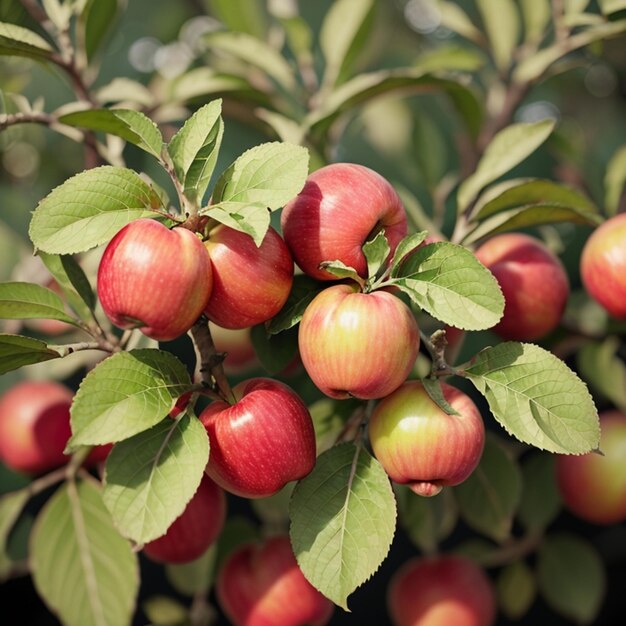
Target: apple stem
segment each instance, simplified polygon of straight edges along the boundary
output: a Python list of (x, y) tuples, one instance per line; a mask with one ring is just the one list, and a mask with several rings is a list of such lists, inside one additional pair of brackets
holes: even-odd
[(419, 331), (422, 343), (426, 348), (432, 360), (431, 377), (442, 377), (454, 375), (461, 376), (465, 375), (465, 371), (456, 369), (448, 364), (445, 357), (445, 349), (447, 345), (446, 333), (445, 329), (439, 329), (433, 333), (429, 338), (423, 331)]

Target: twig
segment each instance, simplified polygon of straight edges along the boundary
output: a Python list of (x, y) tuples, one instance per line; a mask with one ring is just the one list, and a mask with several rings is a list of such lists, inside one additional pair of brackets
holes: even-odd
[(436, 377), (442, 377), (454, 375), (459, 376), (465, 376), (464, 370), (459, 370), (449, 365), (446, 360), (445, 355), (445, 351), (447, 344), (445, 329), (441, 329), (434, 332), (430, 337), (420, 330), (421, 343), (426, 347), (432, 361), (431, 376)]
[(10, 126), (26, 123), (34, 123), (49, 126), (55, 123), (56, 119), (54, 116), (44, 112), (36, 112), (26, 113), (21, 112), (17, 113), (0, 115), (0, 131), (7, 129)]
[(483, 567), (490, 568), (497, 568), (519, 560), (525, 557), (535, 551), (541, 542), (542, 538), (542, 533), (530, 533), (518, 539), (515, 538), (505, 544), (501, 547), (478, 558), (478, 560)]

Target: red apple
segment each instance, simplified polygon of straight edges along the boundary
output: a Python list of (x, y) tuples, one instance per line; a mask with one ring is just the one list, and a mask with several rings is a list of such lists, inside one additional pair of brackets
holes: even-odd
[(124, 329), (138, 328), (146, 335), (156, 340), (165, 341), (174, 339), (188, 330), (202, 313), (209, 299), (212, 283), (211, 261), (203, 243), (196, 234), (184, 228), (169, 229), (158, 221), (143, 218), (133, 221), (118, 232), (105, 249), (98, 271), (97, 288), (102, 307), (113, 324)]
[(173, 563), (184, 563), (200, 557), (216, 539), (222, 530), (226, 516), (226, 499), (224, 493), (208, 476), (204, 475), (198, 489), (183, 512), (172, 524), (164, 535), (144, 545), (143, 551), (151, 559), (158, 562)]
[(566, 272), (560, 260), (540, 241), (527, 235), (518, 233), (508, 233), (495, 236), (484, 243), (476, 251), (476, 256), (494, 275), (501, 287), (505, 300), (505, 307), (502, 319), (492, 330), (506, 340), (533, 341), (542, 338), (559, 325), (569, 294), (569, 284)]
[(613, 316), (621, 319), (626, 318), (626, 213), (622, 213), (609, 219), (594, 231), (587, 241), (583, 249), (580, 264), (581, 277), (587, 292)]
[(383, 228), (393, 253), (399, 241), (407, 235), (407, 222), (405, 210), (398, 195), (389, 182), (375, 171), (360, 165), (348, 163), (336, 163), (321, 168), (309, 176), (301, 192), (284, 207), (281, 217), (283, 234), (297, 264), (308, 275), (320, 280), (338, 280), (335, 276), (319, 267), (321, 262), (338, 260), (353, 268), (363, 277), (367, 277), (367, 263), (361, 247), (377, 229)]
[(428, 558), (414, 558), (403, 565), (394, 575), (388, 588), (387, 603), (394, 626), (490, 626), (495, 622), (496, 612), (496, 601), (493, 587), (489, 579), (480, 567), (465, 557), (450, 555)]
[(608, 525), (626, 521), (626, 415), (616, 410), (602, 412), (600, 416), (601, 436), (600, 449), (603, 454), (591, 453), (579, 456), (567, 455), (556, 456), (556, 473), (559, 490), (566, 507), (579, 518), (592, 523)]
[(258, 362), (251, 337), (251, 328), (233, 329), (224, 328), (210, 321), (209, 326), (214, 345), (218, 352), (227, 354), (223, 362), (224, 370), (227, 374), (239, 375), (249, 371), (257, 366)]
[(286, 244), (277, 232), (270, 226), (259, 248), (250, 236), (223, 225), (219, 225), (211, 231), (209, 239), (205, 243), (213, 266), (213, 290), (205, 311), (208, 318), (220, 326), (232, 329), (250, 327), (261, 323), (271, 318), (278, 313), (286, 301), (292, 286), (294, 269), (292, 257)]
[(264, 378), (254, 378), (236, 385), (233, 390), (234, 402), (231, 406), (223, 401), (212, 402), (201, 414), (200, 418), (207, 430), (210, 439), (211, 451), (206, 471), (214, 481), (228, 491), (247, 498), (266, 497), (279, 491), (286, 483), (303, 478), (313, 469), (316, 457), (315, 435), (311, 417), (307, 408), (297, 394), (286, 385), (275, 380)]
[(430, 397), (420, 381), (407, 381), (400, 388), (380, 402), (373, 411), (369, 425), (369, 436), (374, 454), (392, 480), (398, 483), (407, 484), (417, 495), (428, 496), (436, 495), (443, 487), (456, 485), (464, 481), (475, 469), (481, 457), (485, 440), (484, 424), (478, 409), (469, 396), (452, 386), (442, 383), (442, 390), (446, 400), (460, 415), (448, 415)]
[(364, 399), (380, 398), (389, 394), (405, 381), (414, 364), (418, 352), (420, 339), (418, 326), (409, 308), (396, 296), (384, 290), (365, 294), (356, 291), (356, 286), (341, 284), (329, 287), (316, 296), (306, 309), (300, 324), (298, 341), (301, 358), (306, 370), (316, 386), (328, 396), (341, 399), (351, 396)]
[(287, 535), (269, 538), (264, 544), (245, 544), (234, 551), (226, 560), (218, 575), (216, 586), (217, 599), (222, 609), (234, 626), (324, 626), (330, 619), (335, 606), (307, 581), (298, 566)]

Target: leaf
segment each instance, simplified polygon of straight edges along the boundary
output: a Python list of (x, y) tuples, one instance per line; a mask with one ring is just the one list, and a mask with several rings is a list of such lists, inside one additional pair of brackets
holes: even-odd
[(594, 548), (584, 538), (568, 533), (563, 532), (546, 537), (539, 550), (537, 571), (540, 592), (549, 606), (556, 612), (580, 624), (591, 624), (599, 613), (606, 590), (606, 575), (602, 561)]
[(490, 44), (496, 66), (502, 71), (506, 71), (510, 66), (519, 40), (520, 30), (520, 21), (517, 6), (513, 0), (477, 0), (477, 6), (480, 12)]
[(59, 122), (70, 126), (108, 133), (117, 136), (149, 153), (159, 159), (163, 144), (163, 139), (157, 126), (150, 118), (138, 111), (127, 109), (93, 109), (91, 110), (79, 111), (63, 115), (58, 118)]
[(269, 334), (264, 324), (260, 324), (253, 327), (251, 333), (252, 342), (256, 353), (263, 368), (271, 375), (275, 375), (280, 373), (293, 363), (296, 358), (298, 349), (298, 334), (296, 328), (291, 328), (278, 334)]
[(486, 56), (480, 51), (459, 45), (453, 44), (438, 44), (437, 48), (435, 48), (421, 52), (414, 66), (428, 72), (445, 71), (449, 70), (454, 71), (459, 71), (474, 72), (484, 67), (487, 61)]
[(29, 58), (40, 61), (47, 60), (52, 56), (54, 51), (48, 42), (36, 33), (19, 25), (10, 23), (0, 22), (0, 55), (20, 56)]
[(198, 488), (209, 457), (209, 442), (205, 427), (196, 417), (185, 414), (177, 422), (168, 417), (152, 428), (115, 445), (107, 458), (104, 481), (103, 500), (121, 534), (139, 544), (146, 543), (164, 535), (173, 521), (181, 515)]
[(110, 516), (102, 501), (100, 490), (89, 480), (76, 484), (71, 480), (59, 488), (42, 509), (32, 530), (30, 562), (35, 587), (52, 611), (58, 614), (65, 626), (119, 626), (130, 625), (139, 586), (139, 569), (136, 555), (132, 551), (129, 542), (122, 538), (114, 527)]
[(531, 43), (540, 41), (543, 37), (550, 23), (551, 17), (551, 8), (549, 0), (521, 0), (520, 5), (525, 26), (525, 40)]
[(29, 231), (30, 237), (36, 248), (50, 254), (71, 254), (84, 251), (107, 242), (125, 225), (138, 218), (154, 216), (154, 212), (161, 204), (156, 192), (132, 170), (110, 166), (101, 166), (75, 175), (56, 188), (39, 203), (31, 221)]
[(465, 210), (480, 191), (484, 187), (512, 169), (538, 148), (547, 139), (554, 129), (555, 124), (554, 120), (547, 119), (538, 122), (513, 124), (498, 132), (485, 150), (475, 172), (471, 175), (460, 185), (457, 195), (458, 209), (459, 213)]
[(360, 401), (355, 399), (341, 400), (340, 401), (325, 397), (318, 400), (308, 407), (312, 419), (315, 432), (316, 442), (317, 456), (334, 446), (347, 421), (361, 405)]
[(402, 261), (411, 253), (417, 250), (418, 247), (424, 242), (428, 235), (428, 231), (421, 231), (409, 235), (401, 240), (396, 248), (392, 262), (392, 276), (396, 276)]
[(602, 12), (606, 15), (610, 15), (626, 9), (626, 0), (599, 0), (599, 4)]
[(175, 590), (184, 595), (191, 596), (198, 594), (207, 594), (211, 587), (215, 574), (215, 569), (217, 553), (217, 544), (213, 543), (200, 557), (189, 562), (178, 564), (165, 564), (165, 573), (168, 580)]
[(505, 342), (493, 347), (489, 347), (477, 355), (465, 371), (467, 377), (486, 398), (496, 420), (512, 435), (524, 442), (542, 449), (560, 453), (581, 454), (597, 449), (599, 442), (599, 420), (596, 408), (586, 386), (566, 364), (548, 351), (535, 345), (512, 342)]
[(294, 276), (292, 287), (289, 295), (282, 309), (272, 319), (267, 327), (268, 334), (277, 334), (294, 326), (299, 323), (307, 306), (324, 288), (321, 283), (303, 274), (299, 274)]
[(295, 482), (289, 482), (281, 489), (272, 495), (266, 497), (251, 499), (251, 506), (256, 516), (261, 520), (262, 524), (266, 527), (272, 526), (276, 528), (286, 525), (289, 521), (289, 505), (293, 490), (295, 486)]
[(83, 46), (86, 52), (88, 60), (92, 60), (107, 35), (111, 30), (114, 20), (118, 13), (118, 0), (87, 0), (85, 7), (79, 18), (80, 22), (83, 26), (84, 38)]
[(496, 581), (496, 586), (498, 601), (498, 605), (507, 618), (511, 620), (519, 620), (525, 615), (534, 603), (537, 593), (537, 584), (534, 573), (524, 561), (518, 561), (506, 565), (500, 572)]
[(207, 216), (227, 226), (236, 230), (247, 234), (251, 236), (258, 248), (262, 243), (264, 238), (270, 225), (271, 217), (268, 209), (263, 203), (255, 203), (226, 201), (215, 205), (211, 205), (199, 212), (203, 215)]
[(5, 494), (0, 497), (0, 581), (4, 581), (6, 576), (10, 573), (12, 561), (8, 551), (9, 536), (25, 505), (30, 497), (30, 493), (26, 488)]
[(443, 393), (440, 380), (436, 378), (430, 378), (426, 377), (421, 380), (421, 382), (424, 388), (431, 400), (448, 415), (459, 416), (459, 412), (448, 403)]
[(142, 602), (141, 607), (151, 626), (186, 626), (190, 623), (190, 610), (177, 600), (172, 597), (164, 595), (153, 595)]
[(390, 253), (390, 248), (383, 229), (372, 240), (368, 240), (362, 247), (364, 255), (367, 261), (368, 269), (368, 276), (372, 278), (377, 276), (378, 273), (384, 265)]
[(351, 279), (359, 282), (362, 280), (355, 269), (346, 265), (341, 260), (336, 260), (332, 261), (324, 261), (319, 264), (319, 269), (322, 269), (332, 274), (337, 278), (342, 279)]
[(494, 326), (502, 316), (504, 308), (504, 299), (498, 283), (491, 273), (482, 265), (470, 251), (461, 246), (445, 242), (440, 242), (421, 247), (406, 259), (401, 266), (394, 284), (407, 293), (418, 306), (440, 321), (460, 329), (469, 330), (481, 330)]
[(498, 542), (503, 542), (510, 536), (514, 515), (520, 500), (522, 484), (521, 474), (517, 465), (499, 444), (495, 438), (489, 436), (486, 440), (485, 446), (479, 465), (465, 481), (454, 489), (462, 517), (469, 527)]
[(459, 34), (469, 40), (475, 43), (480, 44), (484, 42), (484, 38), (480, 30), (474, 24), (460, 6), (454, 2), (443, 0), (439, 0), (438, 4), (441, 12), (441, 22), (443, 26)]
[(617, 150), (612, 156), (607, 166), (604, 180), (605, 194), (605, 205), (606, 211), (609, 216), (615, 215), (618, 211), (623, 191), (626, 184), (626, 144)]
[(149, 349), (140, 349), (117, 353), (98, 364), (83, 380), (75, 396), (71, 409), (71, 425), (73, 435), (67, 445), (72, 450), (82, 445), (95, 445), (120, 441), (146, 430), (159, 423), (174, 406), (177, 399), (189, 389), (191, 382), (185, 366), (175, 357), (168, 352)]
[(208, 5), (210, 8), (210, 14), (218, 18), (221, 22), (227, 26), (228, 30), (247, 33), (261, 38), (265, 36), (267, 27), (267, 17), (262, 0), (208, 0)]
[(230, 166), (223, 172), (216, 184), (213, 194), (213, 204), (222, 204), (227, 201), (264, 205), (273, 211), (283, 206), (300, 192), (308, 176), (308, 152), (306, 148), (286, 143), (271, 142), (259, 145), (246, 151)]
[(550, 525), (557, 516), (561, 508), (561, 500), (555, 477), (554, 456), (546, 453), (534, 452), (523, 459), (522, 464), (523, 486), (521, 499), (518, 514), (519, 519), (526, 529), (532, 532), (542, 530)]
[(60, 0), (42, 0), (42, 4), (45, 12), (58, 31), (62, 31), (68, 28), (70, 19), (72, 15), (72, 12), (68, 4), (62, 4)]
[(53, 291), (38, 284), (23, 282), (6, 282), (0, 284), (0, 318), (7, 319), (47, 319), (63, 321), (78, 326), (77, 320), (66, 313), (64, 304), (60, 297)]
[(42, 362), (61, 357), (59, 352), (49, 348), (45, 342), (29, 337), (7, 334), (0, 334), (0, 374), (4, 374), (8, 372), (24, 366)]
[(332, 448), (320, 456), (312, 473), (298, 483), (292, 497), (290, 509), (291, 522), (290, 531), (292, 545), (298, 563), (306, 578), (320, 591), (338, 605), (347, 610), (347, 597), (376, 571), (387, 555), (393, 538), (396, 519), (396, 504), (388, 477), (378, 462), (362, 447), (347, 443)]
[(196, 111), (173, 137), (168, 146), (168, 151), (172, 159), (177, 177), (183, 184), (185, 194), (196, 204), (200, 204), (208, 186), (215, 167), (223, 135), (224, 126), (221, 114), (222, 100), (214, 100)]

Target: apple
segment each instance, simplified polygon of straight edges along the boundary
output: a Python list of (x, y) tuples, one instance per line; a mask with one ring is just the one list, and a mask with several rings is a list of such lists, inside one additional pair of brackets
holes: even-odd
[(490, 626), (495, 622), (496, 612), (496, 600), (492, 584), (482, 569), (468, 558), (454, 555), (443, 555), (424, 558), (417, 557), (406, 562), (393, 576), (388, 587), (387, 602), (392, 621), (395, 626)]
[(476, 251), (476, 256), (493, 274), (501, 287), (505, 300), (505, 307), (502, 319), (492, 330), (505, 340), (532, 341), (542, 338), (558, 326), (564, 311), (569, 294), (569, 281), (562, 263), (542, 242), (525, 234), (515, 233), (508, 233), (495, 236), (484, 243)]
[(237, 375), (241, 375), (255, 368), (258, 364), (256, 354), (251, 337), (251, 328), (233, 329), (224, 328), (210, 321), (209, 326), (214, 345), (217, 352), (226, 354), (223, 364), (224, 370), (226, 374)]
[(334, 610), (334, 605), (308, 582), (298, 566), (287, 536), (275, 536), (261, 544), (249, 543), (242, 545), (229, 555), (219, 572), (216, 583), (216, 595), (221, 608), (234, 626), (322, 626), (328, 623)]
[(113, 324), (124, 329), (138, 328), (146, 335), (158, 341), (172, 340), (187, 331), (199, 317), (206, 306), (211, 292), (212, 282), (211, 260), (199, 236), (181, 226), (171, 230), (155, 220), (143, 218), (129, 223), (118, 232), (106, 247), (98, 269), (97, 290), (103, 309)]
[(584, 245), (580, 261), (581, 278), (586, 291), (614, 317), (620, 319), (626, 318), (626, 212), (610, 218), (594, 231)]
[(349, 163), (335, 163), (321, 168), (309, 175), (302, 191), (283, 208), (281, 222), (284, 238), (298, 266), (308, 275), (319, 280), (337, 280), (337, 276), (318, 268), (321, 262), (338, 260), (355, 269), (361, 277), (367, 277), (367, 263), (362, 250), (363, 244), (380, 229), (384, 228), (392, 252), (407, 233), (407, 220), (405, 210), (398, 195), (389, 182), (375, 171), (360, 165)]
[(300, 354), (304, 367), (315, 384), (322, 392), (331, 397), (341, 399), (352, 396), (363, 399), (379, 398), (388, 395), (405, 381), (415, 362), (420, 342), (418, 325), (409, 308), (396, 296), (386, 291), (376, 291), (369, 293), (358, 292), (356, 285), (340, 284), (329, 287), (316, 296), (306, 309), (300, 324), (298, 339)]
[(201, 556), (217, 538), (221, 532), (226, 518), (226, 499), (224, 493), (205, 473), (196, 492), (181, 515), (173, 522), (164, 535), (144, 545), (143, 550), (144, 554), (154, 561), (164, 563), (182, 563), (194, 560)]
[(601, 437), (600, 448), (603, 455), (592, 453), (578, 456), (570, 455), (557, 455), (555, 464), (557, 483), (562, 498), (567, 508), (580, 519), (600, 525), (607, 525), (626, 521), (626, 414), (616, 410), (609, 410), (600, 414)]
[(433, 401), (420, 381), (412, 380), (405, 383), (393, 393), (382, 400), (374, 409), (369, 424), (369, 437), (374, 454), (392, 480), (401, 484), (407, 484), (417, 495), (432, 496), (440, 492), (444, 486), (452, 486), (463, 482), (475, 469), (481, 457), (485, 441), (485, 428), (480, 413), (471, 398), (461, 391), (445, 383), (440, 384), (447, 403), (460, 414), (450, 416)]
[(285, 303), (290, 292), (293, 281), (294, 265), (289, 249), (278, 233), (270, 226), (259, 248), (255, 243), (251, 236), (223, 225), (219, 225), (212, 230), (205, 245), (211, 260), (213, 269), (213, 290), (205, 310), (208, 318), (220, 326), (233, 329), (250, 327), (262, 323), (276, 315)]
[(313, 424), (308, 409), (297, 394), (285, 384), (268, 378), (254, 378), (238, 384), (233, 389), (233, 405), (223, 401), (214, 401), (199, 416), (207, 431), (209, 436), (211, 451), (206, 471), (216, 483), (231, 493), (248, 498), (266, 497), (279, 491), (286, 483), (303, 478), (313, 469), (316, 457), (316, 446)]

